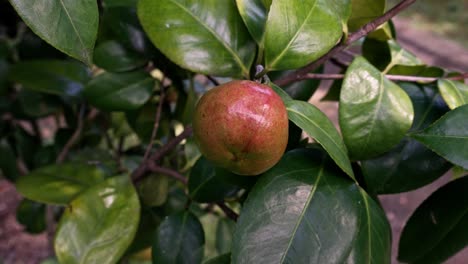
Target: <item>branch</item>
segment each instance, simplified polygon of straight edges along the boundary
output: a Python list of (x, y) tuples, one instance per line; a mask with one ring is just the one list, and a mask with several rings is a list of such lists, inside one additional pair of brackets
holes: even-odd
[(149, 144), (144, 155), (143, 161), (146, 161), (154, 144), (154, 141), (156, 137), (160, 122), (161, 116), (162, 108), (165, 98), (164, 87), (161, 87), (160, 99), (158, 105), (155, 116), (154, 126), (152, 132)]
[(321, 57), (317, 60), (302, 68), (291, 73), (280, 79), (275, 82), (278, 86), (283, 86), (302, 79), (305, 75), (317, 69), (321, 65), (346, 48), (351, 44), (356, 41), (365, 36), (392, 18), (415, 2), (417, 0), (403, 0), (398, 4), (394, 7), (381, 16), (363, 26), (357, 31), (353, 33), (349, 34), (348, 38), (343, 42), (342, 42), (329, 51), (328, 53)]
[(68, 141), (66, 143), (64, 147), (58, 156), (56, 160), (57, 165), (58, 164), (63, 162), (68, 154), (70, 150), (76, 143), (79, 139), (80, 138), (84, 123), (84, 119), (83, 121), (85, 108), (83, 105), (80, 109), (80, 112), (78, 116), (77, 127), (75, 131)]
[(153, 163), (150, 163), (148, 166), (149, 171), (157, 173), (160, 173), (171, 177), (181, 182), (185, 185), (187, 185), (188, 181), (186, 177), (178, 172), (172, 169), (164, 167), (159, 166)]
[(230, 208), (223, 202), (216, 202), (216, 206), (217, 204), (223, 211), (226, 215), (228, 217), (234, 221), (238, 221), (237, 220), (239, 216), (239, 215)]
[[(463, 74), (451, 77), (444, 78), (428, 77), (415, 76), (397, 75), (385, 75), (386, 78), (393, 81), (398, 81), (417, 82), (421, 81), (422, 82), (432, 82), (436, 81), (440, 79), (459, 80), (461, 80), (468, 79), (468, 72)], [(303, 76), (299, 80), (311, 79), (334, 80), (342, 79), (346, 76), (343, 74), (326, 74), (308, 73)]]

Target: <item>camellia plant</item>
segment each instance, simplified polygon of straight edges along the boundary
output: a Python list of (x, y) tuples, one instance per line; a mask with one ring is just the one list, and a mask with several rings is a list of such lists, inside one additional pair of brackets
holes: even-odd
[[(390, 263), (392, 238), (389, 222), (377, 199), (378, 195), (405, 192), (427, 185), (453, 169), (454, 179), (436, 191), (415, 210), (402, 231), (397, 256), (402, 263), (440, 263), (468, 245), (468, 177), (464, 177), (468, 165), (468, 87), (464, 82), (468, 75), (425, 65), (415, 56), (400, 46), (391, 19), (416, 0), (405, 0), (387, 10), (385, 0), (88, 0), (81, 1), (0, 0), (0, 166), (3, 177), (13, 182), (24, 198), (16, 215), (29, 233), (47, 232), (53, 245), (53, 255), (59, 263), (128, 263), (149, 254), (153, 263), (268, 263)], [(325, 114), (308, 102), (323, 79), (335, 80), (324, 99), (338, 102), (339, 130)], [(338, 71), (329, 73), (325, 63), (334, 64)]]

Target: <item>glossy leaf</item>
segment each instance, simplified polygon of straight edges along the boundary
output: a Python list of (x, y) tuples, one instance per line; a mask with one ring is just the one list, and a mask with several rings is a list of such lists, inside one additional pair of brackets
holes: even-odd
[(109, 178), (105, 181), (95, 185), (77, 197), (66, 209), (60, 220), (54, 242), (55, 250), (60, 263), (66, 263), (70, 264), (79, 263), (99, 263), (106, 264), (117, 263), (125, 251), (132, 241), (137, 229), (140, 216), (140, 206), (138, 198), (134, 188), (127, 175)]
[(458, 107), (463, 105), (468, 104), (468, 85), (463, 83), (444, 79), (440, 79), (438, 82), (438, 87), (441, 94), (445, 101), (452, 110)]
[(263, 48), (264, 37), (266, 21), (267, 21), (268, 14), (272, 1), (258, 0), (236, 0), (237, 6), (240, 14), (243, 20), (251, 35), (255, 40), (259, 46)]
[(67, 204), (73, 200), (78, 195), (85, 190), (95, 185), (104, 180), (104, 174), (100, 170), (93, 166), (79, 163), (69, 163), (71, 164), (50, 165), (52, 166), (42, 167), (33, 171), (29, 174), (20, 178), (17, 182), (16, 187), (21, 194), (29, 199), (46, 203), (59, 204)]
[(288, 113), (289, 119), (298, 126), (303, 129), (306, 133), (317, 141), (325, 149), (340, 168), (354, 180), (354, 174), (352, 169), (350, 160), (349, 160), (346, 147), (341, 137), (333, 124), (326, 115), (313, 105), (309, 103), (300, 101), (289, 101), (285, 103)]
[(359, 187), (342, 175), (340, 171), (325, 160), (321, 151), (310, 149), (299, 149), (287, 152), (276, 166), (261, 177), (249, 194), (237, 223), (232, 250), (232, 263), (343, 263), (347, 260), (359, 263), (390, 263), (390, 227), (381, 208), (363, 191)]
[(27, 199), (23, 199), (18, 206), (16, 210), (16, 218), (19, 223), (24, 226), (26, 232), (33, 234), (38, 234), (46, 230), (46, 225), (45, 221), (46, 217), (46, 205), (38, 203)]
[(327, 52), (338, 42), (342, 35), (343, 30), (343, 26), (347, 18), (348, 10), (350, 6), (350, 1), (346, 0), (337, 0), (333, 1), (319, 0), (309, 0), (305, 1), (299, 0), (277, 0), (272, 2), (266, 25), (265, 34), (265, 57), (266, 71), (299, 68), (318, 58)]
[(364, 25), (378, 17), (382, 15), (385, 11), (386, 4), (386, 0), (351, 0), (352, 9), (351, 16), (348, 22), (349, 29), (352, 33), (357, 30)]
[(101, 109), (109, 111), (120, 111), (133, 110), (138, 108), (145, 104), (151, 95), (155, 85), (155, 80), (147, 73), (140, 71), (124, 73), (104, 73), (91, 80), (86, 86), (84, 94), (90, 103)]
[(391, 53), (391, 60), (384, 71), (390, 73), (391, 73), (392, 68), (398, 65), (411, 66), (419, 66), (424, 64), (416, 57), (416, 56), (399, 45), (396, 41), (392, 40), (391, 40), (387, 42)]
[(211, 202), (221, 201), (225, 198), (234, 195), (239, 189), (237, 186), (232, 184), (229, 178), (234, 178), (241, 177), (221, 168), (215, 166), (205, 158), (201, 157), (195, 164), (190, 173), (188, 185), (189, 196), (195, 201), (204, 203)]
[(216, 249), (219, 254), (223, 254), (228, 253), (231, 251), (231, 245), (236, 223), (233, 220), (229, 219), (220, 219), (217, 224), (216, 231)]
[(236, 7), (235, 1), (228, 1), (220, 4), (218, 0), (189, 1), (175, 0), (161, 0), (157, 1), (143, 0), (138, 2), (138, 15), (145, 30), (155, 46), (174, 62), (182, 67), (195, 72), (220, 76), (249, 76), (249, 71), (255, 55), (255, 43), (251, 38), (248, 31), (245, 27)]
[(205, 240), (202, 226), (196, 216), (189, 212), (182, 212), (168, 217), (163, 221), (159, 227), (155, 237), (152, 249), (153, 263), (169, 264), (174, 263), (180, 264), (187, 263), (201, 263), (203, 256), (203, 252)]
[(147, 63), (147, 59), (142, 56), (142, 55), (128, 49), (120, 43), (116, 41), (111, 40), (102, 43), (97, 46), (95, 50), (94, 59), (95, 64), (101, 68), (107, 71), (116, 72), (122, 72), (132, 70), (143, 66)]
[(12, 5), (25, 23), (38, 35), (47, 42), (56, 48), (69, 55), (90, 65), (92, 62), (94, 43), (96, 39), (98, 28), (98, 6), (96, 1), (89, 0), (85, 1), (76, 1), (70, 0), (56, 1), (38, 0), (33, 2), (26, 0), (8, 0)]
[[(398, 193), (408, 191), (421, 187), (433, 181), (441, 176), (451, 167), (450, 163), (420, 143), (413, 139), (405, 137), (398, 145), (386, 153), (376, 158), (367, 160), (361, 162), (361, 166), (366, 184), (367, 190), (372, 193), (381, 194)], [(437, 90), (430, 86), (420, 86), (407, 83), (400, 86), (409, 94), (414, 106), (415, 114), (413, 125), (411, 130), (416, 131), (427, 127), (448, 111), (448, 109)]]
[(468, 169), (468, 119), (466, 118), (468, 114), (468, 104), (457, 108), (449, 112), (429, 127), (418, 133), (412, 134), (411, 137), (412, 137), (428, 147), (438, 154), (454, 164), (463, 167), (464, 169)]
[(468, 177), (462, 177), (447, 184), (436, 191), (417, 208), (407, 222), (402, 232), (399, 245), (398, 258), (401, 261), (413, 263), (441, 263), (454, 254), (468, 245), (468, 236), (466, 236), (468, 229), (468, 196), (466, 191), (468, 187)]
[(23, 85), (26, 89), (30, 89), (39, 92), (74, 97), (80, 95), (84, 87), (84, 84), (90, 79), (90, 72), (84, 65), (71, 61), (49, 60), (36, 60), (34, 61), (24, 61), (17, 63), (11, 68), (9, 78), (14, 81)]
[(292, 101), (293, 99), (289, 94), (280, 87), (275, 84), (271, 82), (269, 82), (268, 85), (269, 86), (275, 91), (275, 93), (279, 95), (283, 101), (285, 103), (289, 101)]
[(345, 143), (352, 159), (366, 159), (374, 157), (389, 150), (397, 144), (405, 135), (410, 128), (412, 124), (414, 114), (412, 104), (408, 95), (398, 86), (394, 83), (390, 81), (379, 71), (371, 65), (363, 57), (357, 57), (347, 70), (340, 95), (339, 121)]

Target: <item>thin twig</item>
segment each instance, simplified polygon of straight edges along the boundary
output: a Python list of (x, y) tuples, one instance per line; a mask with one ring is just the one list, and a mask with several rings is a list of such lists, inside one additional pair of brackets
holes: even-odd
[(188, 181), (187, 178), (175, 170), (168, 168), (159, 166), (153, 163), (150, 163), (148, 166), (149, 171), (157, 173), (160, 173), (171, 177), (181, 182), (185, 185), (187, 185)]
[[(440, 79), (459, 80), (468, 79), (468, 73), (451, 77), (442, 78), (430, 77), (413, 76), (399, 75), (385, 75), (386, 78), (393, 81), (397, 81), (418, 82), (432, 82), (436, 81)], [(346, 76), (343, 74), (326, 74), (308, 73), (298, 80), (312, 79), (331, 80), (343, 79)]]
[(218, 86), (221, 84), (213, 77), (209, 75), (206, 75), (206, 78), (210, 81), (211, 81), (213, 85)]
[(73, 134), (67, 142), (58, 156), (56, 160), (57, 165), (58, 164), (63, 162), (68, 154), (70, 150), (76, 143), (79, 139), (81, 135), (84, 124), (84, 114), (85, 108), (86, 107), (82, 106), (79, 111), (77, 123), (77, 127), (74, 133)]
[(161, 117), (163, 102), (164, 104), (165, 96), (164, 87), (161, 87), (160, 97), (155, 116), (154, 125), (150, 139), (149, 145), (148, 145), (144, 155), (143, 162), (147, 160), (154, 144), (155, 139), (158, 131)]
[(355, 32), (350, 34), (347, 39), (336, 46), (332, 49), (326, 54), (315, 61), (302, 68), (291, 73), (280, 79), (275, 82), (278, 86), (283, 86), (302, 79), (305, 75), (316, 70), (320, 66), (340, 52), (342, 51), (354, 42), (365, 36), (383, 24), (414, 3), (417, 0), (403, 0), (398, 4), (394, 7), (381, 16), (370, 22), (365, 25)]
[(239, 215), (230, 208), (223, 202), (216, 202), (216, 206), (217, 204), (223, 211), (226, 215), (228, 217), (234, 221), (238, 221), (237, 220), (239, 216)]

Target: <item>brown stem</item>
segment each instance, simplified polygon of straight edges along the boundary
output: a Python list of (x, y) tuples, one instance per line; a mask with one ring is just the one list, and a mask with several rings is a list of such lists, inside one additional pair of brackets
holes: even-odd
[(150, 163), (148, 166), (149, 171), (157, 173), (160, 173), (171, 177), (181, 182), (185, 185), (187, 185), (188, 181), (186, 177), (178, 172), (172, 169), (164, 167), (159, 166), (153, 163)]
[(162, 108), (165, 98), (164, 87), (161, 87), (160, 99), (159, 100), (158, 106), (156, 111), (154, 125), (150, 139), (149, 145), (148, 145), (144, 155), (143, 161), (146, 161), (148, 158), (154, 143), (159, 127), (161, 116)]
[(223, 202), (216, 202), (216, 206), (217, 204), (223, 211), (226, 215), (228, 217), (234, 221), (238, 221), (237, 220), (239, 216), (239, 215), (230, 208)]
[(80, 113), (78, 115), (77, 127), (73, 134), (66, 143), (56, 160), (57, 165), (58, 164), (63, 162), (68, 154), (70, 150), (76, 143), (79, 139), (81, 135), (84, 123), (83, 117), (84, 115), (84, 111), (85, 107), (83, 105), (80, 109)]
[[(429, 77), (414, 76), (398, 75), (385, 75), (389, 80), (396, 81), (419, 82), (417, 81), (427, 82), (431, 82), (436, 81), (443, 78)], [(323, 74), (309, 73), (305, 75), (300, 79), (298, 80), (312, 79), (333, 80), (342, 79), (346, 76), (343, 74)], [(455, 80), (459, 80), (468, 79), (468, 73), (465, 73), (465, 74), (444, 78), (443, 79)]]
[(398, 4), (394, 7), (381, 16), (370, 22), (365, 25), (355, 32), (351, 33), (346, 40), (337, 45), (326, 54), (321, 57), (317, 60), (300, 69), (295, 71), (274, 82), (279, 86), (283, 86), (302, 79), (305, 75), (316, 70), (320, 66), (340, 52), (342, 51), (354, 42), (365, 36), (392, 18), (415, 2), (417, 0), (403, 0)]
[(221, 85), (220, 84), (213, 76), (207, 75), (206, 76), (207, 78), (213, 85), (217, 86)]

